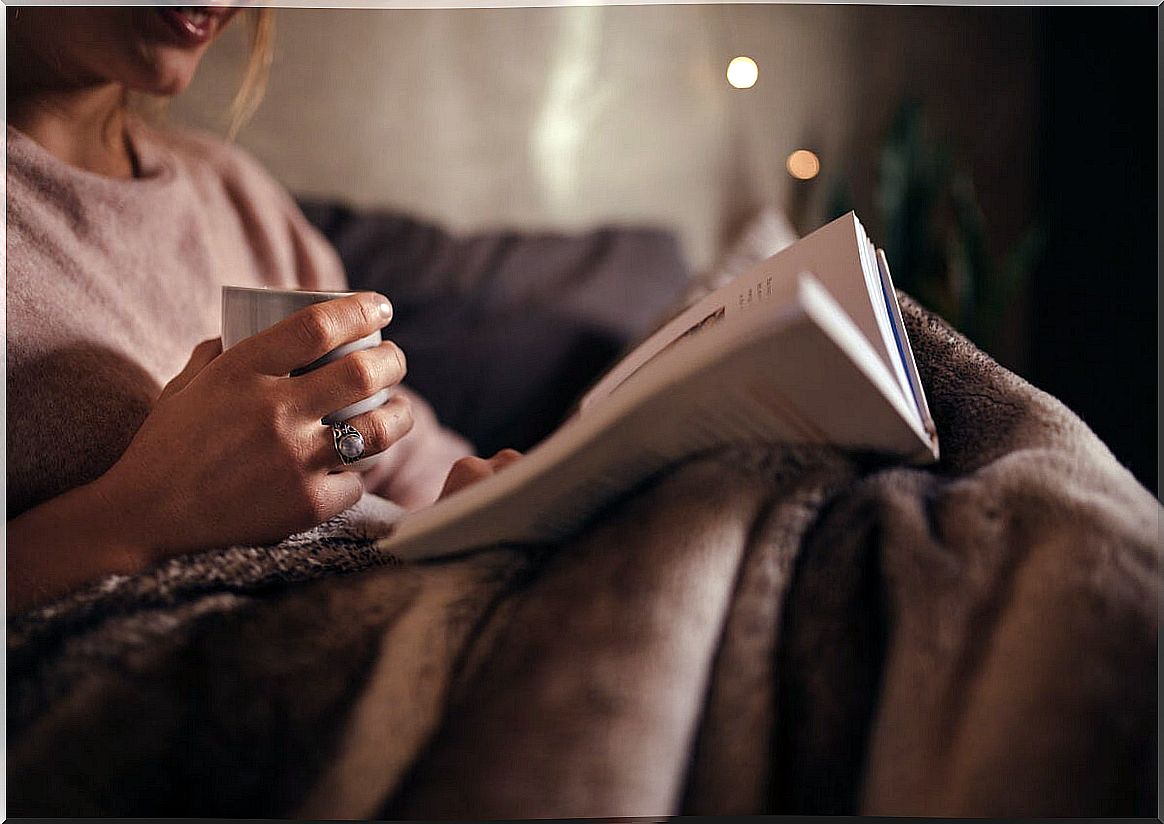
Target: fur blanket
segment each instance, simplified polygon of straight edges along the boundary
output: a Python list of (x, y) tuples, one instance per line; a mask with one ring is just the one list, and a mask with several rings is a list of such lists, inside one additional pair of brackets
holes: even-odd
[(904, 299), (904, 312), (941, 436), (942, 463), (920, 470), (826, 450), (760, 445), (707, 455), (656, 477), (560, 546), (489, 549), (437, 562), (401, 566), (376, 555), (352, 516), (273, 547), (229, 549), (176, 560), (137, 578), (115, 578), (8, 623), (8, 810), (13, 815), (458, 818), (647, 816), (765, 812), (975, 816), (1150, 815), (1155, 813), (1160, 506), (1068, 409), (995, 364), (936, 318)]

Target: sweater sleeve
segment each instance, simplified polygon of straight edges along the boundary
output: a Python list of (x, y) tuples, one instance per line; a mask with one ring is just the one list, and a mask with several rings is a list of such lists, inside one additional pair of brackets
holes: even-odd
[(364, 477), (365, 488), (410, 510), (420, 508), (435, 502), (442, 488), (450, 468), (456, 460), (473, 454), (473, 447), (468, 441), (440, 424), (430, 404), (404, 385), (397, 387), (395, 391), (408, 397), (411, 403), (414, 425), (409, 433), (385, 452)]

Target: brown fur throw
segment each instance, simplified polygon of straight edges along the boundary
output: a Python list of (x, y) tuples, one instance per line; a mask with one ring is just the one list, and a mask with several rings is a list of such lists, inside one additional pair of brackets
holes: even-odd
[(177, 560), (136, 579), (113, 579), (8, 623), (9, 812), (15, 815), (472, 818), (817, 812), (962, 816), (1151, 815), (1155, 811), (1160, 506), (1064, 406), (998, 366), (934, 317), (903, 298), (905, 316), (942, 439), (942, 462), (916, 470), (836, 451), (761, 445), (708, 455), (658, 476), (560, 546), (493, 549), (425, 564), (393, 565), (373, 553), (354, 521), (341, 519), (275, 547), (230, 549)]

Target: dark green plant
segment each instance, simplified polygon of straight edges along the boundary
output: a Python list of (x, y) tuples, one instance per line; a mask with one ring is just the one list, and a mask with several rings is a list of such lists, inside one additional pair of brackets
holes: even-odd
[[(922, 103), (907, 98), (898, 108), (881, 151), (874, 207), (883, 233), (883, 244), (897, 286), (940, 314), (988, 351), (997, 349), (1000, 331), (1015, 298), (1023, 291), (1044, 250), (1046, 230), (1041, 220), (1035, 223), (998, 265), (988, 251), (986, 220), (978, 203), (971, 177), (951, 159), (949, 151), (928, 135)], [(843, 183), (833, 191), (829, 204), (830, 213), (840, 214), (849, 200)]]

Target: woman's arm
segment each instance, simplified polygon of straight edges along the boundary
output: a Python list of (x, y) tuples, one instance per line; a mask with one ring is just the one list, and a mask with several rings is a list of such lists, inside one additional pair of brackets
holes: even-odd
[(9, 612), (21, 612), (41, 601), (60, 595), (86, 582), (111, 573), (132, 574), (145, 568), (151, 561), (148, 547), (119, 513), (113, 499), (99, 480), (73, 489), (26, 512), (7, 523), (7, 608)]

